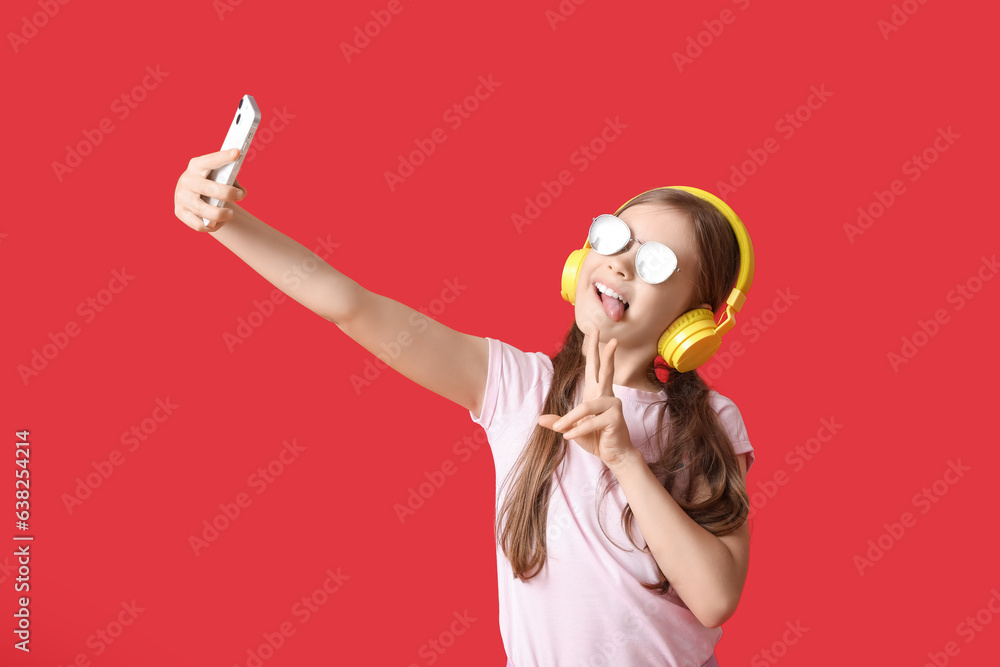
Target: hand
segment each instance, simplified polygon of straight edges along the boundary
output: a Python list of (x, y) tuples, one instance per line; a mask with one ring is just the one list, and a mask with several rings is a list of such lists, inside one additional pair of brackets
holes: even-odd
[[(215, 232), (235, 216), (235, 211), (230, 207), (221, 207), (213, 206), (201, 199), (201, 194), (227, 202), (236, 202), (246, 197), (246, 191), (236, 178), (234, 187), (208, 180), (207, 176), (212, 170), (234, 161), (238, 158), (240, 150), (235, 148), (199, 156), (191, 159), (187, 168), (178, 179), (174, 195), (175, 216), (194, 230), (204, 232)], [(202, 216), (210, 221), (209, 227), (205, 225)]]
[(586, 451), (602, 459), (608, 467), (620, 461), (634, 449), (623, 414), (621, 400), (613, 394), (612, 385), (614, 374), (614, 354), (618, 343), (617, 339), (611, 339), (605, 346), (603, 355), (599, 353), (598, 338), (595, 331), (595, 335), (585, 334), (583, 346), (586, 357), (585, 376), (581, 402), (561, 418), (557, 415), (547, 414), (540, 416), (538, 423), (542, 426), (562, 433), (564, 438), (572, 439)]

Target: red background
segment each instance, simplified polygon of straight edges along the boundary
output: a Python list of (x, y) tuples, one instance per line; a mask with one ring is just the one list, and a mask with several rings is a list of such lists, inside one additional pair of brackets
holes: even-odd
[[(209, 235), (195, 233), (173, 215), (172, 190), (191, 157), (218, 150), (238, 98), (251, 93), (276, 132), (260, 134), (241, 174), (247, 210), (312, 249), (325, 237), (339, 245), (328, 261), (366, 287), (414, 307), (429, 306), (455, 278), (467, 287), (434, 318), (454, 328), (552, 354), (573, 317), (556, 288), (564, 259), (583, 242), (589, 218), (651, 187), (688, 183), (722, 194), (747, 224), (758, 261), (752, 291), (714, 366), (712, 385), (739, 405), (758, 458), (748, 483), (754, 500), (750, 577), (716, 652), (721, 665), (908, 664), (986, 665), (1000, 649), (1000, 623), (986, 605), (1000, 585), (994, 550), (996, 454), (994, 327), (1000, 280), (976, 283), (977, 270), (1000, 246), (995, 218), (995, 8), (982, 3), (647, 3), (585, 2), (552, 28), (557, 3), (408, 2), (349, 63), (341, 48), (388, 3), (280, 4), (245, 1), (220, 14), (217, 3), (67, 3), (47, 19), (33, 0), (3, 4), (7, 210), (0, 228), (0, 267), (4, 286), (2, 515), (13, 536), (14, 431), (31, 430), (31, 654), (22, 654), (6, 631), (0, 664), (69, 665), (80, 654), (100, 666), (152, 664), (245, 665), (266, 634), (291, 620), (296, 631), (264, 665), (503, 665), (492, 527), (495, 470), (487, 447), (462, 462), (452, 445), (482, 435), (465, 410), (387, 369), (358, 394), (349, 380), (375, 358), (326, 320), (287, 299), (231, 353), (224, 340), (275, 288)], [(197, 557), (188, 540), (243, 491), (253, 502)], [(458, 469), (404, 524), (392, 508), (449, 459)], [(392, 192), (384, 175), (439, 126), (448, 138)], [(565, 168), (574, 180), (519, 234), (511, 220)], [(63, 498), (117, 449), (125, 461), (70, 513)], [(276, 458), (286, 439), (306, 449), (258, 496), (247, 477)], [(328, 567), (350, 577), (305, 624), (291, 609), (322, 585)], [(119, 438), (168, 398), (178, 407), (132, 452)], [(500, 84), (456, 130), (442, 114), (475, 91), (480, 75)], [(80, 329), (38, 374), (22, 379), (19, 369), (71, 322)], [(599, 135), (607, 117), (628, 126), (581, 172), (571, 156)], [(860, 236), (844, 230), (898, 178), (906, 188)], [(106, 118), (115, 126), (70, 172), (58, 177), (54, 168)], [(134, 277), (90, 322), (77, 307), (102, 293), (121, 268)], [(133, 600), (144, 610), (111, 645), (89, 642)], [(889, 358), (941, 308), (947, 319), (894, 369)], [(9, 628), (17, 603), (10, 557), (0, 575), (0, 627)], [(441, 655), (426, 649), (465, 610), (477, 620)], [(843, 425), (803, 466), (788, 458), (820, 434), (823, 418)], [(936, 160), (914, 181), (904, 165), (923, 151)], [(861, 573), (857, 563), (881, 537), (888, 550)], [(915, 519), (897, 540), (886, 529), (906, 511)], [(939, 127), (958, 135), (943, 153), (933, 149)], [(790, 136), (777, 123), (798, 109), (803, 120)], [(772, 308), (783, 289), (798, 298), (780, 314)], [(960, 479), (944, 476), (951, 460), (969, 468)], [(971, 279), (970, 296), (960, 307), (953, 290)], [(743, 164), (772, 140), (763, 165)], [(807, 108), (813, 85), (831, 95)], [(147, 66), (166, 75), (145, 89)], [(123, 94), (134, 103), (125, 119), (117, 111)], [(784, 632), (796, 622), (809, 629), (799, 638)], [(958, 626), (979, 612), (978, 632)], [(913, 502), (926, 486), (936, 502)], [(720, 363), (739, 341), (745, 353)], [(882, 35), (895, 10), (901, 26)], [(675, 52), (697, 56), (677, 67)]]

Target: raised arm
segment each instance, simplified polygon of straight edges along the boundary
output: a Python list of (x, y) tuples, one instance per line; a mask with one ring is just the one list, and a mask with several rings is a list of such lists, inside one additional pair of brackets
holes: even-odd
[[(388, 356), (388, 365), (406, 377), (440, 395), (468, 409), (476, 416), (480, 415), (486, 386), (489, 349), (487, 339), (456, 331), (399, 302), (357, 286), (357, 293), (352, 299), (352, 307), (339, 319), (332, 319), (342, 331), (372, 353), (381, 353), (384, 359)], [(380, 343), (385, 343), (396, 355), (387, 354)]]
[[(388, 365), (409, 379), (479, 415), (485, 391), (488, 361), (488, 340), (456, 331), (403, 304), (370, 291), (334, 268), (309, 249), (260, 220), (234, 202), (243, 194), (240, 189), (210, 181), (205, 177), (212, 169), (235, 159), (236, 154), (221, 152), (193, 158), (179, 180), (175, 194), (175, 215), (194, 230), (211, 232), (216, 239), (272, 284), (293, 299), (337, 326), (368, 351), (385, 356), (382, 343), (399, 353), (388, 359)], [(226, 202), (225, 208), (217, 208), (201, 200), (202, 193)], [(205, 229), (201, 217), (211, 220), (213, 225)], [(302, 269), (319, 267), (307, 272)]]

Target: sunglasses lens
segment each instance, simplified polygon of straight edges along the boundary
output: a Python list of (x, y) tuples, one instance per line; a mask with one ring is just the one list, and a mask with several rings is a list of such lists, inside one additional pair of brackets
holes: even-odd
[(604, 255), (612, 254), (623, 248), (627, 243), (630, 237), (630, 232), (626, 224), (621, 220), (609, 214), (602, 214), (595, 218), (589, 232), (589, 239), (591, 247), (598, 253)]
[(648, 283), (657, 284), (663, 282), (673, 274), (677, 267), (677, 258), (672, 250), (666, 246), (657, 242), (646, 242), (639, 250), (636, 257), (636, 266), (640, 277)]

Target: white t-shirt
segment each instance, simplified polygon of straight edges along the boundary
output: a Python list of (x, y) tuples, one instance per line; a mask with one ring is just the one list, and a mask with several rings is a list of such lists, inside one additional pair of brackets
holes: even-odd
[[(604, 665), (700, 667), (712, 658), (723, 629), (704, 627), (671, 588), (665, 596), (643, 588), (640, 582), (658, 582), (658, 566), (650, 553), (634, 549), (619, 521), (627, 499), (614, 481), (601, 506), (601, 524), (614, 543), (601, 531), (595, 506), (603, 462), (570, 439), (563, 462), (555, 473), (547, 520), (547, 561), (539, 574), (525, 583), (515, 578), (503, 550), (497, 546), (500, 633), (510, 662), (516, 667), (548, 667)], [(553, 377), (552, 361), (543, 352), (528, 353), (489, 337), (488, 377), (482, 413), (478, 419), (470, 410), (470, 418), (485, 429), (495, 462), (497, 509), (502, 505), (501, 486), (534, 429)], [(665, 399), (666, 392), (653, 393), (613, 384), (613, 393), (622, 400), (624, 417), (634, 444), (650, 463), (657, 458), (648, 434), (655, 433), (658, 409), (654, 404)], [(747, 453), (748, 472), (755, 458), (739, 409), (731, 400), (711, 390), (710, 399), (738, 454)], [(647, 546), (633, 517), (632, 534), (640, 548)], [(673, 493), (678, 499), (688, 480), (679, 479)]]

